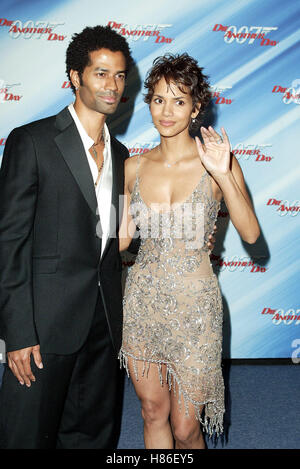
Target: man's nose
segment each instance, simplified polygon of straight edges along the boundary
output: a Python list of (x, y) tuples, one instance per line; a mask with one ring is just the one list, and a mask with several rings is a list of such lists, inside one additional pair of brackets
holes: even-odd
[(105, 89), (115, 91), (118, 89), (117, 84), (115, 78), (116, 77), (110, 76), (106, 78), (105, 87)]

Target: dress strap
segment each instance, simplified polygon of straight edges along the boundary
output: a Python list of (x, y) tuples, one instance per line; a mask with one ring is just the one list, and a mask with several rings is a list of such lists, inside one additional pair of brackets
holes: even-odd
[(141, 157), (140, 159), (140, 154), (137, 154), (137, 158), (136, 173), (136, 186), (138, 189), (139, 191), (140, 179), (139, 171), (140, 169), (140, 163)]
[(205, 169), (207, 176), (207, 183), (209, 194), (212, 199), (214, 198), (213, 195), (212, 184), (211, 177), (207, 171)]
[(200, 188), (203, 190), (201, 191), (205, 190), (204, 188), (206, 188), (206, 190), (207, 195), (211, 198), (213, 198), (213, 193), (212, 188), (211, 177), (210, 175), (204, 166), (203, 164), (203, 168), (204, 170), (202, 176), (200, 180)]
[(136, 173), (135, 183), (134, 185), (133, 192), (137, 193), (139, 190), (139, 175), (140, 159), (140, 154), (137, 154), (137, 158)]
[(139, 176), (140, 162), (140, 155), (138, 152), (137, 156), (137, 160), (136, 173), (136, 179), (139, 180)]
[(212, 201), (217, 204), (220, 204), (220, 202), (215, 199), (213, 191), (212, 181), (212, 177), (206, 170), (207, 178), (206, 177), (208, 189), (209, 196)]

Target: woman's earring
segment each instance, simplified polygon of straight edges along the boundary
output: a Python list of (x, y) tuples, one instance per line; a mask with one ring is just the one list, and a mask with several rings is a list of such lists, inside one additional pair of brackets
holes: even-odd
[(193, 124), (197, 121), (196, 120), (195, 118), (192, 118), (192, 122)]

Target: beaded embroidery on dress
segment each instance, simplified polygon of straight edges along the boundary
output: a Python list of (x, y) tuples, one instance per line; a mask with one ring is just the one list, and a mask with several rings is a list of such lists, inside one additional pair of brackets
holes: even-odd
[[(217, 278), (212, 270), (206, 243), (215, 223), (220, 205), (213, 197), (208, 172), (204, 172), (198, 184), (187, 200), (172, 210), (158, 212), (146, 205), (141, 196), (139, 170), (140, 158), (138, 155), (136, 181), (131, 195), (130, 212), (136, 225), (140, 230), (141, 244), (134, 265), (130, 268), (126, 281), (123, 303), (123, 341), (119, 356), (121, 364), (126, 368), (128, 374), (128, 357), (132, 359), (135, 376), (139, 380), (136, 361), (144, 361), (143, 376), (152, 363), (158, 366), (161, 385), (168, 383), (171, 392), (178, 390), (178, 401), (183, 397), (186, 415), (189, 413), (188, 402), (194, 406), (196, 416), (210, 436), (215, 431), (217, 435), (223, 432), (224, 397), (224, 387), (221, 366), (223, 313), (221, 295)], [(167, 374), (163, 378), (161, 364), (166, 364)], [(204, 405), (204, 416), (200, 415), (199, 409)]]

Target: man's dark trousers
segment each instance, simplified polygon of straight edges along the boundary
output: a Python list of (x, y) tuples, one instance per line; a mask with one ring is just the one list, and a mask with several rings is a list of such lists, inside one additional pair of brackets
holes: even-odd
[(122, 399), (122, 377), (112, 344), (100, 295), (98, 301), (89, 334), (84, 344), (78, 352), (68, 355), (42, 354), (43, 369), (38, 369), (32, 360), (31, 366), (36, 379), (29, 388), (20, 384), (7, 365), (3, 375), (4, 386), (0, 389), (1, 412), (0, 419), (1, 423), (0, 434), (2, 448), (39, 448), (43, 449), (52, 448), (116, 448), (121, 414), (120, 404)]

